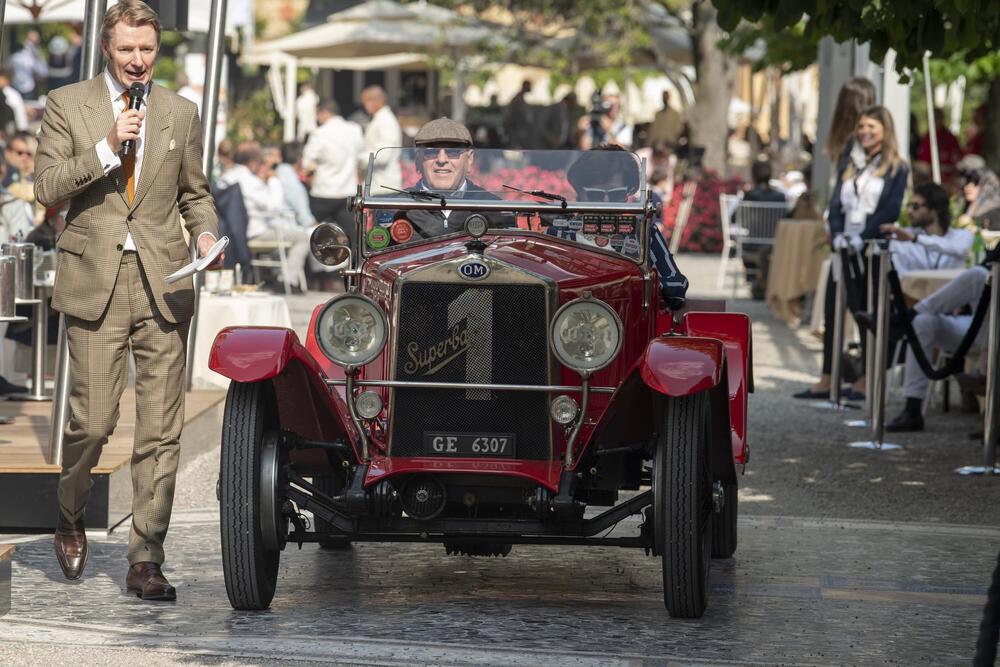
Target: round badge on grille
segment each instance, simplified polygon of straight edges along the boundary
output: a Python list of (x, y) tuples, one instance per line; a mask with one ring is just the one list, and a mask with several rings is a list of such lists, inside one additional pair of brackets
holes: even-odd
[(490, 267), (482, 260), (472, 259), (465, 262), (458, 267), (458, 272), (460, 276), (468, 280), (478, 281), (484, 279), (490, 275)]

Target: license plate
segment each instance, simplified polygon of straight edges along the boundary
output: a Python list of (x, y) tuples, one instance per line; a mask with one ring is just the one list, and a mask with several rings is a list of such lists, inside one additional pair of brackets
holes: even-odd
[(429, 456), (480, 457), (498, 457), (513, 458), (515, 454), (515, 434), (507, 434), (444, 433), (438, 432), (424, 432), (424, 453)]

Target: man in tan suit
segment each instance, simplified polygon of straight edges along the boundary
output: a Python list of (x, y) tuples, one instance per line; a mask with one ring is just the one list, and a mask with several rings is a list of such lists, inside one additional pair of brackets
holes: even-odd
[[(194, 296), (191, 278), (168, 286), (163, 279), (189, 261), (180, 219), (204, 256), (217, 238), (217, 215), (202, 168), (201, 127), (195, 104), (151, 83), (161, 30), (158, 16), (141, 0), (120, 0), (104, 17), (100, 44), (109, 64), (98, 77), (53, 91), (48, 98), (41, 128), (35, 184), (36, 198), (46, 206), (68, 200), (67, 225), (57, 244), (61, 251), (52, 305), (65, 315), (73, 382), (70, 394), (71, 417), (65, 428), (63, 464), (59, 487), (59, 520), (54, 540), (57, 559), (67, 579), (80, 577), (88, 556), (83, 517), (91, 486), (90, 473), (119, 418), (118, 404), (128, 373), (130, 348), (136, 367), (136, 433), (132, 459), (133, 515), (128, 548), (127, 589), (144, 599), (173, 600), (177, 594), (159, 569), (164, 560), (163, 543), (170, 518), (183, 417), (185, 349)], [(129, 111), (127, 92), (136, 83), (146, 86), (143, 108)], [(135, 144), (128, 156), (119, 155), (126, 140)]]

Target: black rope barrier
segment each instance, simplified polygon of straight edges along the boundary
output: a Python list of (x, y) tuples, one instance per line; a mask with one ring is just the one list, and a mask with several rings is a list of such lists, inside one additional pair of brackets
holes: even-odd
[(990, 286), (985, 285), (969, 328), (946, 366), (936, 370), (925, 354), (920, 341), (914, 329), (905, 305), (905, 298), (898, 275), (893, 268), (888, 275), (892, 299), (891, 304), (894, 312), (902, 323), (903, 332), (909, 343), (909, 350), (928, 379), (933, 381), (941, 380), (964, 370), (964, 361), (976, 338), (989, 310)]
[(846, 300), (848, 308), (853, 315), (867, 310), (866, 299), (867, 288), (865, 272), (860, 263), (859, 254), (850, 252), (843, 247), (840, 251), (841, 257), (842, 275), (845, 285)]
[(992, 666), (996, 660), (998, 639), (1000, 639), (1000, 556), (993, 572), (991, 584), (988, 590), (987, 601), (983, 610), (983, 615), (976, 644), (976, 649), (973, 661), (974, 667), (985, 667)]

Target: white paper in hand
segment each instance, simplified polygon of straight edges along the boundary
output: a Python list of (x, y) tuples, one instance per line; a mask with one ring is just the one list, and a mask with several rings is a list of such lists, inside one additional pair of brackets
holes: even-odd
[(215, 243), (205, 256), (198, 258), (175, 272), (166, 277), (165, 282), (171, 284), (204, 270), (212, 264), (222, 253), (229, 244), (229, 240), (227, 236), (223, 236)]

